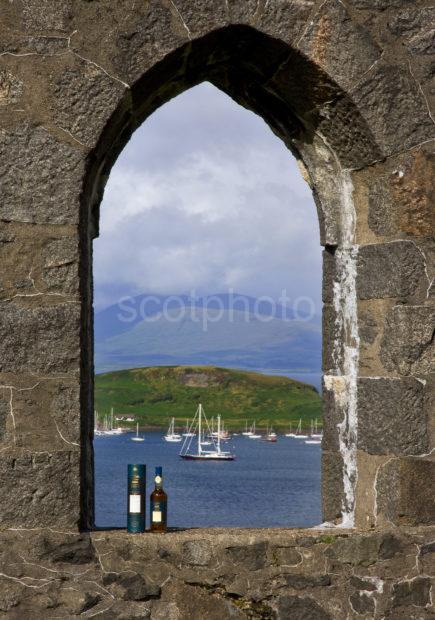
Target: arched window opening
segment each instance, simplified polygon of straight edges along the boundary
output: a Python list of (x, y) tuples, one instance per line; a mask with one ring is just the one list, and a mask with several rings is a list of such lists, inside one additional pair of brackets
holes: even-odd
[[(95, 475), (96, 525), (104, 527), (125, 525), (127, 463), (144, 462), (150, 467), (163, 466), (170, 505), (169, 525), (179, 527), (206, 526), (310, 526), (320, 522), (321, 348), (321, 258), (318, 220), (310, 189), (299, 172), (295, 158), (259, 117), (235, 104), (229, 97), (209, 83), (201, 83), (157, 109), (135, 133), (112, 169), (101, 208), (100, 237), (94, 243), (95, 377)], [(201, 402), (209, 424), (200, 443), (195, 436), (189, 449), (214, 450), (218, 421), (228, 431), (229, 441), (221, 427), (222, 451), (237, 456), (233, 462), (194, 463), (180, 458), (187, 432), (198, 433), (188, 426)], [(182, 442), (166, 442), (163, 437), (172, 420)], [(136, 432), (145, 441), (132, 441)]]

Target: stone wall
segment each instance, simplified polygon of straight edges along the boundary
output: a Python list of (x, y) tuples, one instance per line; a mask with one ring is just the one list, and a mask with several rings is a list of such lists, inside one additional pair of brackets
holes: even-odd
[[(433, 7), (428, 0), (148, 0), (15, 0), (0, 2), (0, 396), (0, 528), (93, 529), (93, 448), (92, 240), (98, 233), (99, 204), (112, 164), (135, 129), (162, 103), (203, 80), (211, 81), (245, 107), (260, 115), (296, 156), (317, 204), (324, 255), (324, 375), (323, 509), (325, 520), (363, 529), (434, 524), (435, 437), (434, 408), (434, 216)], [(300, 618), (335, 614), (323, 594), (332, 588), (303, 581), (306, 603), (289, 598), (283, 605), (295, 605)], [(413, 573), (398, 574), (394, 600), (416, 601), (416, 615), (427, 592), (425, 576), (407, 584)], [(34, 595), (47, 589), (5, 577), (7, 583)], [(3, 534), (23, 543), (23, 554), (39, 553), (25, 534)], [(354, 594), (355, 604), (371, 606), (376, 594)], [(240, 541), (261, 542), (263, 534), (239, 534)], [(303, 611), (313, 598), (328, 611)], [(188, 591), (204, 598), (207, 587), (185, 585)], [(412, 617), (397, 604), (389, 618)], [(369, 535), (355, 534), (354, 545)], [(381, 572), (384, 560), (374, 565)], [(270, 596), (275, 607), (278, 593)], [(337, 571), (344, 576), (346, 563)], [(226, 595), (219, 604), (229, 605)]]
[(228, 619), (297, 620), (355, 620), (359, 619), (418, 620), (433, 618), (431, 611), (435, 572), (435, 528), (402, 528), (361, 534), (321, 530), (195, 530), (163, 534), (128, 535), (120, 531), (79, 534), (47, 530), (3, 532), (0, 537), (3, 552), (0, 562), (0, 616), (12, 619), (35, 618), (100, 618), (105, 620), (143, 618), (155, 620), (224, 620)]

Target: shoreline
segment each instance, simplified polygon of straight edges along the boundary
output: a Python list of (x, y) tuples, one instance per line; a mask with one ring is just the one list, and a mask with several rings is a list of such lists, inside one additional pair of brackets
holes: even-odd
[[(139, 432), (158, 432), (164, 435), (167, 431), (167, 426), (161, 426), (139, 425)], [(116, 428), (121, 428), (123, 434), (136, 432), (136, 427), (133, 423), (131, 427), (114, 427)], [(288, 427), (283, 429), (280, 427), (273, 426), (274, 430), (279, 434), (285, 434), (290, 431)], [(234, 434), (235, 433), (241, 435), (246, 429), (233, 429), (226, 427), (230, 434)], [(267, 427), (257, 427), (256, 430), (260, 433), (267, 433)], [(303, 434), (309, 434), (310, 431), (310, 427), (302, 427)], [(178, 429), (180, 435), (185, 431), (185, 427)], [(318, 426), (318, 430), (323, 430), (323, 425), (319, 424)], [(177, 431), (177, 427), (175, 430)]]

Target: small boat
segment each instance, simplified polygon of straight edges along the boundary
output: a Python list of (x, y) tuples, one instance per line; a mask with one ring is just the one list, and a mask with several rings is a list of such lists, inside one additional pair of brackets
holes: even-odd
[(255, 440), (260, 439), (263, 437), (259, 434), (256, 434), (256, 425), (255, 421), (254, 421), (251, 427), (250, 433), (248, 436), (249, 438)]
[(123, 430), (119, 427), (115, 428), (113, 426), (113, 407), (111, 410), (110, 417), (106, 415), (101, 423), (99, 419), (98, 413), (95, 409), (95, 421), (94, 434), (98, 436), (108, 436), (122, 434)]
[(294, 438), (298, 436), (296, 433), (292, 432), (292, 425), (290, 422), (289, 427), (289, 433), (287, 433), (286, 432), (285, 437), (289, 437)]
[(313, 421), (311, 421), (311, 431), (309, 436), (308, 439), (306, 439), (304, 443), (306, 444), (315, 445), (321, 444), (321, 437), (319, 434), (315, 434), (314, 432), (314, 428)]
[(165, 436), (164, 435), (164, 440), (168, 442), (177, 443), (182, 441), (182, 438), (180, 434), (176, 433), (175, 432), (175, 418), (173, 417), (170, 424), (167, 432)]
[(275, 443), (277, 442), (277, 436), (276, 432), (273, 431), (272, 427), (269, 428), (269, 425), (267, 428), (266, 435), (262, 438), (264, 442), (265, 441)]
[(189, 424), (189, 420), (186, 420), (186, 424), (185, 431), (182, 435), (184, 437), (193, 437), (194, 435), (195, 434), (191, 432), (191, 429)]
[(212, 418), (212, 425), (211, 437), (217, 439), (218, 437), (222, 440), (226, 441), (230, 439), (230, 436), (228, 431), (224, 428), (224, 424), (222, 420), (221, 422), (221, 426), (220, 430), (216, 431), (214, 429), (214, 418)]
[(140, 442), (144, 441), (144, 437), (140, 436), (139, 433), (139, 423), (137, 423), (136, 430), (136, 435), (130, 439), (133, 441)]
[(313, 431), (311, 435), (311, 438), (320, 439), (322, 439), (323, 435), (323, 433), (319, 433), (318, 430), (318, 426), (317, 419), (316, 417), (314, 424), (314, 429), (312, 429)]
[(244, 430), (241, 434), (244, 436), (248, 436), (248, 437), (252, 435), (252, 431), (250, 429), (248, 432), (248, 423), (246, 419), (245, 424), (245, 432)]
[(207, 450), (203, 450), (203, 426), (209, 430), (209, 425), (201, 404), (199, 405), (192, 424), (196, 422), (195, 429), (198, 431), (194, 434), (197, 438), (197, 451), (190, 451), (193, 438), (185, 438), (183, 445), (179, 454), (180, 457), (186, 460), (206, 460), (227, 461), (234, 460), (235, 456), (231, 452), (221, 450), (220, 440), (221, 420), (220, 414), (217, 418), (218, 434), (216, 441), (212, 438), (213, 449)]
[[(204, 431), (202, 434), (201, 445), (203, 446), (207, 446), (212, 445), (213, 441), (212, 440), (213, 438), (210, 434), (210, 439), (208, 439)], [(195, 433), (193, 433), (193, 437), (195, 437)]]
[(308, 435), (302, 433), (302, 420), (300, 419), (298, 424), (296, 432), (294, 436), (299, 439), (307, 439), (308, 437)]

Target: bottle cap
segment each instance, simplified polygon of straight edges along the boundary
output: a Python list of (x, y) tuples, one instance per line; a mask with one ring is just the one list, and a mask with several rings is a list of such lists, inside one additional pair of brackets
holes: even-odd
[(146, 465), (144, 464), (128, 464), (128, 477), (130, 478), (134, 476), (136, 477), (138, 476), (142, 478), (146, 476)]
[(162, 467), (156, 467), (155, 470), (155, 475), (158, 476), (162, 477)]

